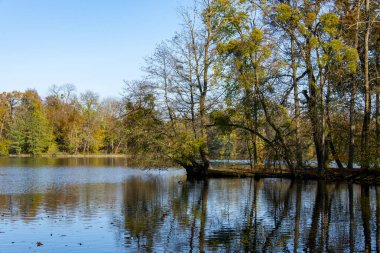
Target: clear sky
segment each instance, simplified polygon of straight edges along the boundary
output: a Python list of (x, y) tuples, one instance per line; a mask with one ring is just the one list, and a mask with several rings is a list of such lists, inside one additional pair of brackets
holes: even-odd
[(156, 45), (163, 40), (171, 38), (179, 28), (180, 19), (177, 13), (178, 8), (190, 2), (190, 0), (0, 0), (0, 91), (23, 90), (34, 87), (43, 97), (47, 95), (49, 87), (53, 84), (61, 85), (67, 83), (75, 84), (79, 92), (89, 89), (99, 93), (101, 97), (118, 96), (122, 90), (123, 80), (134, 80), (143, 77), (141, 69), (144, 63), (144, 58), (152, 53)]

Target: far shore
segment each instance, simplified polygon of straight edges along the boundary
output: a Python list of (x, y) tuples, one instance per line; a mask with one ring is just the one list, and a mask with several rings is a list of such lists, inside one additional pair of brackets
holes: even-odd
[(95, 154), (97, 153), (91, 154), (65, 154), (59, 153), (61, 154), (40, 154), (36, 155), (28, 154), (21, 154), (17, 155), (15, 154), (5, 155), (1, 157), (18, 158), (31, 158), (35, 157), (50, 158), (126, 158), (130, 157), (130, 156), (123, 154)]

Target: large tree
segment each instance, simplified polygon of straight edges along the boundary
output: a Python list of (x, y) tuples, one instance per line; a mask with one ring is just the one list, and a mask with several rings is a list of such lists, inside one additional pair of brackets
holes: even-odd
[(42, 101), (36, 91), (32, 90), (28, 90), (22, 94), (21, 100), (19, 105), (15, 110), (9, 132), (10, 146), (10, 152), (19, 154), (22, 153), (26, 153), (36, 155), (48, 151), (49, 147), (51, 147), (53, 143), (52, 138), (52, 133), (51, 128), (45, 114)]

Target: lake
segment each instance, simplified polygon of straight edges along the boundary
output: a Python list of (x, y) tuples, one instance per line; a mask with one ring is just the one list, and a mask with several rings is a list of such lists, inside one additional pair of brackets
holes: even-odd
[(59, 159), (37, 158), (0, 158), (0, 253), (21, 252), (225, 252), (302, 252), (306, 251), (321, 252), (356, 252), (365, 251), (380, 252), (380, 188), (342, 183), (327, 183), (315, 181), (296, 181), (276, 179), (211, 179), (207, 181), (186, 181), (185, 171), (179, 168), (166, 168), (158, 169), (136, 166), (122, 158), (65, 158)]

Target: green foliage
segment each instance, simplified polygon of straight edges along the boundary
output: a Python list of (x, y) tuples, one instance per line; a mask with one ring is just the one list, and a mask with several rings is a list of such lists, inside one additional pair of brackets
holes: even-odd
[(290, 5), (285, 4), (281, 4), (276, 7), (277, 15), (277, 17), (280, 21), (285, 22), (287, 22), (292, 16), (293, 15), (292, 8)]
[[(296, 9), (293, 9), (290, 5), (286, 4), (279, 4), (276, 8), (276, 16), (279, 21), (282, 22), (290, 24), (292, 27), (296, 27), (298, 24), (301, 18)], [(313, 16), (308, 17), (311, 19), (312, 17)], [(312, 20), (307, 20), (310, 21)]]
[(199, 139), (193, 137), (192, 133), (186, 129), (186, 125), (180, 122), (176, 123), (176, 135), (169, 138), (167, 147), (166, 151), (169, 156), (175, 161), (182, 165), (191, 166), (195, 158), (198, 154), (199, 148), (203, 144), (203, 140)]
[(47, 151), (49, 147), (52, 143), (52, 135), (50, 126), (46, 117), (40, 109), (42, 109), (38, 103), (38, 101), (29, 100), (25, 99), (23, 102), (23, 107), (15, 114), (15, 118), (10, 126), (9, 137), (10, 140), (9, 149), (11, 153), (21, 154), (22, 153), (33, 154), (33, 155), (42, 153)]
[(250, 34), (250, 38), (253, 43), (257, 45), (261, 44), (263, 40), (263, 31), (255, 27), (251, 32)]
[(324, 54), (320, 57), (319, 62), (320, 63), (318, 63), (320, 67), (325, 67), (327, 64), (329, 60), (329, 56), (326, 54)]
[(10, 139), (9, 148), (9, 149), (11, 153), (20, 154), (24, 151), (25, 141), (25, 132), (27, 128), (25, 120), (21, 117), (17, 116), (10, 126), (9, 139)]
[(214, 123), (214, 125), (218, 127), (223, 133), (229, 133), (231, 132), (233, 128), (231, 126), (231, 115), (228, 115), (227, 113), (220, 111), (214, 111), (210, 114), (210, 118)]
[(25, 136), (24, 151), (31, 154), (39, 154), (47, 151), (52, 141), (52, 136), (48, 121), (41, 111), (36, 111), (26, 116), (28, 122), (27, 127), (24, 131)]
[(347, 67), (348, 73), (356, 73), (357, 71), (358, 60), (359, 58), (358, 53), (356, 49), (348, 46), (345, 46), (344, 49), (344, 56), (347, 63)]
[(317, 38), (314, 36), (313, 35), (310, 39), (310, 47), (313, 48), (317, 48), (319, 43)]
[(343, 44), (342, 41), (336, 40), (338, 39), (333, 39), (331, 42), (331, 46), (332, 50), (337, 51), (341, 50), (343, 48)]
[(9, 140), (7, 139), (1, 139), (0, 142), (0, 155), (8, 155), (9, 153)]
[(339, 24), (339, 20), (338, 16), (332, 13), (324, 13), (326, 14), (322, 14), (320, 18), (320, 21), (323, 27), (323, 30), (331, 36), (335, 35), (337, 33), (337, 29)]

